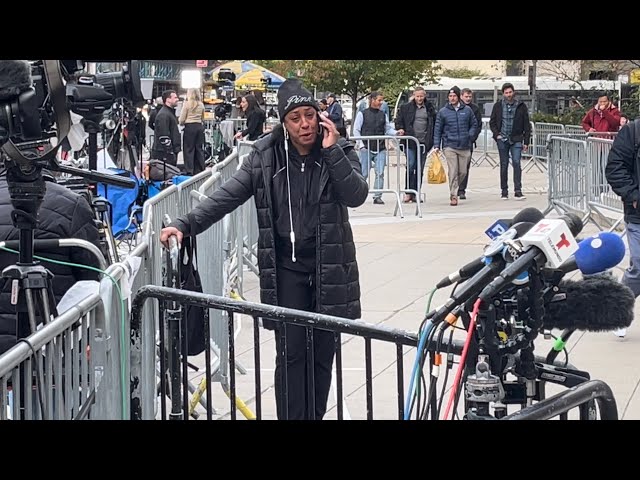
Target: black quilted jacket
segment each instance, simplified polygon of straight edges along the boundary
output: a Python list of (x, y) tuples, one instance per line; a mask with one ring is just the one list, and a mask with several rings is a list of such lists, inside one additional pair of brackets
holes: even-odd
[[(320, 205), (317, 226), (316, 252), (317, 258), (317, 312), (352, 319), (361, 318), (359, 275), (354, 242), (348, 214), (348, 207), (357, 207), (364, 203), (368, 194), (368, 186), (361, 173), (360, 163), (352, 144), (341, 137), (337, 144), (322, 151), (320, 182)], [(258, 263), (260, 274), (261, 302), (277, 306), (275, 232), (273, 218), (271, 189), (275, 157), (285, 155), (282, 137), (282, 127), (278, 125), (273, 132), (259, 139), (254, 145), (249, 157), (235, 175), (185, 217), (177, 219), (173, 225), (184, 233), (189, 234), (190, 219), (194, 222), (198, 235), (253, 196), (257, 209), (259, 230), (258, 251)]]
[[(85, 198), (60, 185), (47, 182), (46, 193), (39, 211), (39, 226), (34, 232), (35, 239), (80, 238), (99, 246), (98, 230), (94, 222), (92, 211)], [(0, 277), (0, 354), (15, 344), (15, 309), (10, 300), (11, 282)], [(57, 303), (75, 282), (81, 280), (98, 280), (98, 273), (45, 262), (41, 263), (54, 274), (52, 284)], [(0, 241), (19, 239), (19, 232), (13, 225), (11, 218), (12, 206), (5, 177), (0, 177)], [(54, 251), (36, 250), (36, 255), (56, 260), (98, 267), (95, 258), (84, 249), (76, 248), (65, 248)], [(0, 250), (0, 271), (18, 261), (18, 255)]]

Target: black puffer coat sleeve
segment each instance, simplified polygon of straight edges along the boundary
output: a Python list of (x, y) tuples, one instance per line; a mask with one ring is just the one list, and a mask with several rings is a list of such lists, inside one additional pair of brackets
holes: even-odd
[(359, 159), (352, 144), (341, 137), (338, 143), (326, 149), (322, 149), (323, 161), (327, 163), (329, 170), (330, 179), (338, 202), (348, 207), (358, 207), (364, 203), (368, 194), (368, 185), (361, 173), (361, 167)]
[[(233, 211), (244, 203), (253, 195), (252, 178), (252, 171), (254, 162), (259, 162), (257, 154), (253, 151), (237, 172), (210, 196), (202, 201), (199, 205), (186, 215), (178, 218), (170, 225), (177, 228), (185, 235), (197, 235), (204, 231), (220, 220), (227, 214)], [(191, 222), (195, 225), (196, 232), (190, 232)]]
[(616, 194), (620, 196), (625, 203), (631, 204), (635, 201), (640, 200), (640, 194), (637, 177), (634, 173), (634, 168), (635, 158), (634, 153), (633, 124), (629, 124), (621, 129), (615, 139), (609, 153), (605, 170), (606, 179)]

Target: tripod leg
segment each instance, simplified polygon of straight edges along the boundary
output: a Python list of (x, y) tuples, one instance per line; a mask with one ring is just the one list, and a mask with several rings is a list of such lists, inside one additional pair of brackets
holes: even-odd
[(114, 239), (110, 222), (108, 216), (108, 212), (103, 212), (98, 219), (104, 226), (105, 230), (105, 234), (107, 238), (107, 244), (111, 261), (111, 264), (118, 263), (119, 261), (119, 257), (116, 244)]
[[(43, 374), (43, 360), (41, 351), (39, 350), (35, 352), (37, 384), (36, 386), (37, 390), (38, 398), (40, 404), (41, 418), (45, 421), (48, 417), (43, 398), (43, 390), (45, 386)], [(32, 291), (29, 289), (25, 289), (25, 295), (29, 319), (29, 323), (31, 327), (31, 334), (36, 333), (36, 315), (34, 301)], [(30, 388), (31, 386), (29, 381), (26, 386)], [(48, 305), (45, 309), (40, 305), (42, 309), (48, 310)]]

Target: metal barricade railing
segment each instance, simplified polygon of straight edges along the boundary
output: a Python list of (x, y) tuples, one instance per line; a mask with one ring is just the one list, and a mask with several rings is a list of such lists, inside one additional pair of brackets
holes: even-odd
[(565, 134), (564, 124), (545, 123), (537, 122), (532, 124), (532, 136), (533, 142), (531, 156), (539, 161), (547, 163), (548, 159), (547, 140), (550, 135)]
[[(548, 193), (549, 203), (546, 213), (554, 209), (560, 213), (571, 212), (579, 214), (585, 222), (591, 221), (601, 230), (619, 230), (624, 234), (624, 228), (621, 224), (623, 220), (624, 206), (620, 198), (613, 192), (606, 179), (605, 170), (609, 153), (613, 144), (613, 139), (605, 138), (614, 136), (615, 132), (602, 134), (595, 132), (587, 134), (564, 134), (560, 136), (550, 135), (548, 141), (549, 157), (549, 186)], [(578, 135), (580, 139), (571, 138)]]
[[(172, 220), (189, 212), (192, 208), (191, 192), (194, 192), (216, 173), (211, 170), (206, 170), (178, 185), (172, 185), (145, 202), (143, 210), (142, 241), (134, 250), (121, 264), (125, 264), (127, 260), (137, 262), (136, 258), (140, 258), (142, 272), (136, 277), (132, 292), (136, 292), (139, 287), (144, 284), (162, 285), (162, 247), (159, 241), (160, 232), (163, 226), (163, 218), (166, 213)], [(145, 348), (142, 352), (130, 351), (131, 364), (140, 369), (139, 375), (146, 380), (142, 384), (147, 387), (155, 385), (156, 375), (157, 352), (155, 347), (158, 331), (157, 321), (159, 312), (154, 307), (145, 313), (145, 328), (141, 333), (145, 339), (144, 343)], [(148, 411), (155, 408), (154, 397), (150, 393), (144, 397), (149, 402), (145, 407)], [(126, 265), (121, 265), (123, 272), (130, 268)], [(212, 245), (206, 248), (217, 249), (217, 245)]]
[(581, 125), (564, 125), (564, 133), (567, 135), (577, 135), (579, 136), (586, 133), (584, 130)]
[(74, 306), (13, 347), (0, 357), (0, 419), (30, 420), (39, 419), (50, 420), (100, 418), (98, 412), (92, 408), (98, 396), (97, 392), (108, 394), (107, 386), (101, 382), (101, 375), (108, 366), (105, 362), (104, 353), (96, 339), (102, 334), (104, 316), (99, 295), (93, 294), (80, 301)]
[(479, 157), (475, 159), (472, 158), (472, 166), (479, 166), (486, 161), (493, 169), (499, 166), (499, 154), (496, 143), (493, 139), (493, 134), (490, 128), (490, 123), (489, 119), (483, 119), (482, 124), (482, 129), (476, 141), (476, 147), (473, 153), (480, 153)]
[[(12, 396), (15, 403), (14, 415), (18, 413), (20, 395), (38, 396), (36, 404), (26, 403), (25, 408), (30, 405), (30, 412), (23, 412), (16, 418), (42, 418), (41, 413), (33, 417), (33, 405), (40, 409), (40, 393), (45, 399), (53, 398), (51, 406), (49, 400), (42, 403), (50, 414), (46, 418), (66, 418), (120, 419), (128, 417), (128, 397), (126, 393), (126, 371), (129, 361), (122, 348), (127, 346), (129, 333), (128, 325), (129, 311), (120, 294), (113, 286), (113, 282), (118, 282), (120, 277), (117, 264), (107, 268), (105, 260), (98, 248), (85, 240), (73, 239), (59, 239), (59, 247), (83, 248), (91, 252), (98, 260), (98, 267), (107, 273), (99, 285), (99, 293), (87, 292), (86, 297), (28, 338), (28, 343), (22, 341), (0, 358), (0, 365), (7, 371), (13, 369)], [(26, 392), (15, 378), (37, 364), (41, 352), (35, 346), (30, 360), (24, 356), (24, 348), (30, 344), (44, 344), (44, 379)], [(36, 240), (33, 245), (37, 253), (39, 246), (50, 249), (52, 240)], [(76, 373), (80, 379), (91, 380), (91, 389), (85, 386), (79, 393), (75, 387), (83, 381), (76, 381)], [(66, 333), (61, 334), (59, 329), (50, 328), (50, 324), (59, 324)], [(12, 247), (11, 242), (1, 242), (2, 246)], [(73, 399), (66, 403), (58, 400)], [(73, 378), (68, 384), (65, 378)], [(64, 364), (63, 358), (71, 359)], [(80, 405), (86, 400), (84, 408)]]
[[(611, 232), (620, 225), (624, 218), (624, 206), (621, 199), (611, 188), (606, 178), (605, 170), (609, 154), (613, 144), (613, 140), (605, 137), (607, 136), (596, 135), (598, 136), (590, 136), (587, 141), (587, 156), (589, 160), (590, 180), (590, 186), (587, 201), (592, 214), (590, 219), (601, 229), (607, 229)], [(607, 216), (607, 212), (617, 214), (618, 219), (612, 219)]]
[[(240, 314), (253, 320), (253, 374), (240, 381), (235, 374), (235, 365), (241, 353), (233, 335), (229, 335), (228, 378), (225, 392), (228, 398), (228, 412), (219, 412), (216, 419), (238, 419), (238, 411), (247, 419), (275, 418), (275, 409), (271, 400), (264, 401), (263, 393), (272, 390), (262, 377), (262, 372), (270, 370), (272, 356), (265, 357), (261, 352), (262, 343), (258, 319), (269, 319), (279, 324), (279, 341), (286, 345), (286, 335), (290, 328), (304, 328), (307, 358), (304, 384), (308, 399), (315, 398), (314, 362), (315, 350), (314, 336), (330, 333), (329, 341), (335, 349), (334, 395), (327, 405), (327, 417), (335, 415), (338, 420), (357, 418), (370, 419), (379, 418), (405, 419), (407, 375), (404, 369), (405, 355), (410, 349), (418, 346), (418, 335), (409, 332), (363, 322), (274, 306), (233, 300), (219, 296), (202, 294), (155, 286), (145, 286), (138, 293), (132, 306), (132, 348), (138, 350), (144, 348), (140, 343), (141, 335), (136, 334), (143, 326), (144, 318), (142, 314), (149, 299), (167, 302), (176, 302), (183, 307), (190, 305), (225, 311), (228, 331), (232, 332)], [(573, 407), (588, 407), (594, 398), (601, 404), (601, 419), (617, 419), (617, 409), (613, 395), (606, 385), (598, 381), (591, 381), (587, 373), (571, 380), (571, 387), (560, 396), (544, 400), (544, 384), (549, 381), (540, 372), (546, 371), (543, 367), (538, 374), (541, 383), (537, 403), (525, 406), (521, 400), (521, 411), (504, 419), (523, 419), (531, 417), (560, 416)], [(152, 416), (141, 407), (148, 403), (142, 398), (141, 379), (132, 373), (131, 381), (132, 411), (132, 419), (144, 419)], [(290, 418), (285, 406), (289, 382), (294, 377), (282, 372), (282, 386), (279, 390), (280, 419)], [(442, 339), (442, 350), (460, 358), (464, 347), (461, 341)], [(345, 374), (345, 370), (352, 370), (353, 360), (362, 357), (358, 353), (361, 339), (364, 353), (362, 377)], [(535, 356), (535, 363), (575, 370), (573, 366), (562, 361)], [(187, 406), (183, 401), (180, 418), (188, 419)], [(580, 419), (592, 418), (586, 408), (581, 408)], [(310, 399), (308, 415), (315, 416), (314, 402)], [(390, 376), (393, 387), (389, 388), (389, 383), (382, 385), (378, 382)], [(437, 349), (435, 342), (429, 342), (429, 351)], [(209, 406), (212, 395), (209, 389), (207, 394)], [(206, 376), (211, 377), (211, 369), (207, 366)], [(206, 417), (213, 419), (213, 412), (209, 410)], [(373, 347), (377, 352), (374, 360)], [(349, 369), (343, 367), (348, 362)], [(350, 401), (349, 410), (346, 399)]]
[(549, 181), (548, 194), (549, 204), (545, 213), (555, 209), (561, 214), (568, 212), (578, 213), (585, 221), (589, 216), (586, 194), (589, 188), (589, 179), (588, 162), (586, 152), (586, 141), (568, 138), (551, 136), (548, 143), (548, 162), (549, 168), (548, 175)]
[[(394, 212), (394, 217), (399, 213), (401, 218), (404, 218), (401, 195), (402, 193), (415, 195), (416, 201), (416, 215), (422, 219), (421, 194), (424, 165), (422, 166), (420, 153), (424, 148), (414, 136), (398, 136), (385, 135), (381, 136), (351, 136), (350, 140), (355, 141), (363, 175), (370, 186), (371, 169), (375, 172), (374, 188), (369, 188), (369, 194), (393, 193), (396, 199), (396, 204)], [(412, 142), (416, 144), (417, 184), (416, 189), (409, 189), (409, 173), (404, 145), (407, 142)], [(384, 168), (380, 171), (372, 158), (378, 151), (379, 143), (384, 143), (386, 151)], [(401, 163), (401, 155), (404, 151), (405, 155), (405, 187), (402, 186)], [(390, 156), (393, 151), (397, 157), (395, 165), (396, 175), (392, 177), (391, 172), (392, 164)], [(373, 142), (376, 142), (375, 153), (371, 151), (370, 147)], [(389, 143), (394, 147), (392, 151), (387, 147)], [(379, 182), (380, 174), (385, 175)], [(370, 167), (365, 172), (365, 165)], [(368, 158), (363, 157), (368, 154)]]

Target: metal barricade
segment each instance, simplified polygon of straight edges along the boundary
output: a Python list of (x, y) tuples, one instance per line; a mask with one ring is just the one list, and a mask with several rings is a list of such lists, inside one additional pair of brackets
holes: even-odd
[[(84, 418), (101, 419), (120, 419), (128, 417), (128, 402), (126, 376), (128, 357), (123, 354), (122, 345), (126, 348), (129, 331), (127, 327), (129, 311), (120, 294), (113, 286), (113, 282), (118, 282), (118, 267), (113, 265), (107, 269), (104, 257), (96, 246), (84, 240), (74, 239), (59, 239), (59, 247), (83, 248), (91, 252), (98, 260), (99, 268), (106, 273), (99, 286), (99, 293), (87, 293), (86, 297), (0, 357), (0, 369), (6, 373), (11, 371), (11, 387), (13, 412), (10, 416), (16, 419), (44, 418), (55, 419)], [(30, 372), (35, 368), (34, 383), (25, 390), (25, 372)], [(1, 242), (0, 246), (12, 248), (12, 242)], [(36, 240), (34, 246), (36, 252), (43, 241)], [(0, 399), (4, 411), (6, 396)], [(28, 345), (42, 345), (33, 349)], [(25, 396), (31, 397), (25, 404)], [(60, 328), (52, 328), (54, 323)], [(23, 408), (20, 412), (21, 401)]]
[[(194, 192), (216, 173), (211, 170), (206, 170), (178, 185), (172, 185), (145, 202), (143, 210), (142, 240), (129, 256), (120, 265), (123, 274), (128, 271), (127, 260), (138, 262), (133, 258), (140, 258), (141, 270), (136, 278), (132, 287), (133, 294), (142, 284), (162, 284), (162, 247), (159, 241), (160, 232), (163, 226), (163, 217), (166, 213), (172, 220), (189, 212), (192, 208), (191, 192)], [(145, 313), (145, 328), (140, 333), (144, 338), (145, 349), (141, 351), (130, 351), (129, 355), (125, 354), (127, 358), (131, 358), (131, 367), (140, 369), (138, 375), (144, 379), (142, 385), (153, 390), (156, 380), (157, 351), (155, 346), (158, 333), (158, 326), (157, 321), (159, 313), (154, 307)], [(155, 397), (150, 390), (145, 397), (145, 401), (150, 402), (144, 406), (149, 411), (155, 409)], [(216, 245), (212, 245), (211, 249), (217, 249)]]
[(556, 135), (565, 133), (564, 125), (560, 124), (544, 123), (537, 122), (532, 124), (532, 137), (533, 141), (532, 150), (532, 158), (539, 162), (537, 163), (543, 162), (548, 164), (548, 157), (547, 140), (550, 135)]
[(100, 381), (105, 366), (104, 359), (95, 341), (101, 327), (100, 321), (104, 319), (99, 295), (95, 294), (86, 298), (27, 338), (21, 341), (0, 357), (0, 419), (31, 420), (63, 420), (95, 418), (92, 406), (95, 402), (97, 389), (105, 388)]
[[(275, 306), (233, 300), (219, 296), (189, 292), (158, 286), (144, 286), (138, 293), (132, 306), (132, 349), (141, 350), (140, 336), (134, 333), (143, 327), (145, 305), (149, 299), (176, 303), (182, 306), (191, 305), (226, 311), (227, 330), (232, 332), (240, 314), (251, 318), (253, 325), (253, 376), (248, 376), (241, 381), (235, 376), (235, 365), (241, 353), (233, 335), (229, 335), (228, 377), (228, 412), (220, 412), (216, 419), (239, 419), (238, 411), (247, 419), (260, 419), (275, 418), (274, 404), (264, 398), (264, 393), (271, 390), (260, 374), (269, 368), (272, 356), (265, 357), (261, 352), (262, 343), (259, 322), (260, 318), (274, 320), (282, 331), (280, 341), (285, 342), (288, 328), (304, 328), (307, 360), (305, 387), (308, 399), (315, 397), (314, 362), (314, 335), (330, 333), (335, 349), (334, 400), (329, 402), (326, 416), (341, 420), (355, 418), (371, 420), (375, 418), (405, 419), (406, 377), (404, 367), (404, 356), (409, 350), (418, 346), (418, 336), (414, 333), (353, 320)], [(570, 381), (571, 387), (559, 395), (544, 400), (544, 386), (540, 385), (539, 404), (525, 405), (520, 397), (521, 410), (503, 419), (548, 418), (564, 415), (570, 409), (580, 407), (580, 419), (592, 418), (586, 408), (595, 398), (601, 406), (600, 414), (602, 419), (618, 419), (615, 400), (610, 390), (603, 382), (593, 380), (583, 371), (584, 375)], [(146, 405), (140, 377), (132, 373), (131, 382), (131, 404), (139, 407), (132, 409), (132, 419), (143, 419), (151, 417), (141, 406)], [(289, 418), (286, 399), (290, 377), (283, 368), (280, 404), (279, 420)], [(461, 342), (442, 337), (442, 350), (460, 357), (465, 346)], [(363, 356), (364, 376), (354, 376), (352, 372), (345, 373), (344, 363)], [(564, 362), (536, 356), (535, 363), (576, 369)], [(309, 400), (308, 418), (315, 417), (314, 400)], [(187, 406), (183, 401), (180, 418), (188, 419)], [(392, 388), (377, 382), (391, 376)], [(545, 379), (542, 368), (538, 373), (541, 384), (553, 381)], [(429, 351), (436, 350), (436, 342), (429, 342)], [(213, 412), (209, 409), (206, 417), (213, 419)], [(518, 403), (516, 394), (511, 405)], [(373, 350), (375, 346), (377, 354), (374, 361)], [(555, 383), (562, 384), (566, 379), (560, 379)], [(207, 394), (209, 401), (212, 396), (210, 389)], [(352, 402), (348, 409), (346, 397)], [(208, 366), (206, 376), (210, 376), (211, 372)]]
[(482, 124), (482, 129), (476, 141), (476, 147), (473, 153), (480, 152), (480, 156), (476, 159), (472, 159), (472, 166), (479, 166), (486, 161), (493, 169), (499, 166), (499, 154), (496, 143), (493, 139), (493, 133), (491, 132), (489, 119), (483, 119)]
[[(384, 193), (390, 193), (394, 194), (396, 201), (394, 216), (399, 213), (401, 218), (404, 218), (401, 195), (402, 193), (415, 195), (416, 201), (416, 215), (422, 219), (421, 198), (421, 191), (424, 166), (421, 164), (419, 151), (424, 148), (414, 136), (396, 136), (384, 135), (382, 136), (351, 136), (350, 140), (355, 141), (358, 149), (358, 143), (362, 141), (362, 148), (358, 152), (362, 173), (369, 186), (370, 183), (371, 168), (375, 171), (375, 177), (374, 188), (369, 188), (369, 194)], [(417, 189), (409, 189), (409, 173), (406, 162), (407, 158), (405, 152), (405, 188), (402, 187), (401, 164), (401, 154), (404, 150), (400, 145), (406, 142), (414, 142), (416, 146), (417, 158)], [(372, 162), (369, 148), (372, 142), (392, 143), (393, 149), (386, 148), (386, 160), (382, 171), (373, 166), (376, 160)], [(396, 156), (395, 166), (396, 172), (395, 179), (391, 174), (392, 163), (390, 157), (393, 151)], [(381, 179), (382, 185), (375, 188), (381, 173), (385, 177)], [(365, 165), (370, 166), (367, 170)], [(368, 158), (363, 157), (368, 154)]]
[(561, 214), (568, 212), (578, 213), (586, 221), (589, 217), (589, 210), (586, 198), (590, 183), (589, 174), (589, 164), (586, 151), (586, 141), (553, 136), (549, 138), (548, 147), (549, 183), (548, 192), (549, 204), (545, 214), (555, 209)]
[[(606, 229), (613, 231), (620, 225), (624, 218), (624, 206), (622, 201), (618, 195), (613, 192), (606, 178), (605, 172), (608, 156), (613, 144), (613, 140), (597, 136), (590, 136), (587, 140), (587, 157), (589, 161), (590, 179), (590, 186), (587, 200), (589, 209), (591, 210), (591, 219), (601, 230)], [(607, 216), (609, 212), (617, 214), (618, 219), (612, 219)]]

